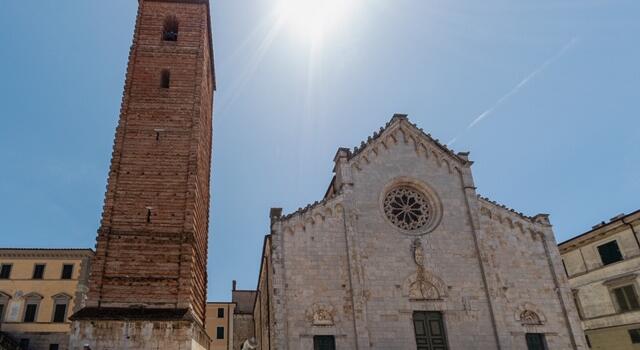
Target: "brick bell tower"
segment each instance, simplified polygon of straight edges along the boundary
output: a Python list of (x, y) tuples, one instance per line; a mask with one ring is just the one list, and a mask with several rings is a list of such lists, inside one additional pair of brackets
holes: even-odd
[(203, 326), (205, 317), (207, 274), (206, 270), (209, 215), (213, 93), (215, 88), (211, 26), (209, 0), (140, 0), (133, 40), (130, 52), (120, 116), (116, 132), (101, 224), (98, 232), (95, 258), (92, 265), (88, 296), (83, 309), (72, 316), (71, 349), (159, 349), (208, 349), (209, 342)]

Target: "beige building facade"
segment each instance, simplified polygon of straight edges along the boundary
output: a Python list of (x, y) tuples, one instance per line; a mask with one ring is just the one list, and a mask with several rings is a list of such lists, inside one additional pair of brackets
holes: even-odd
[(89, 268), (94, 252), (90, 249), (0, 249), (0, 332), (5, 334), (24, 349), (37, 350), (57, 350), (67, 349), (71, 324), (68, 318), (72, 313), (83, 306), (87, 285)]
[(266, 237), (258, 291), (254, 308), (255, 333), (262, 349), (292, 350), (297, 349), (385, 349), (484, 349), (544, 350), (549, 349), (586, 349), (585, 340), (547, 214), (526, 216), (477, 195), (467, 153), (454, 153), (411, 123), (405, 115), (395, 115), (387, 125), (354, 150), (340, 148), (335, 157), (334, 178), (322, 200), (288, 215), (275, 208), (271, 213), (271, 234)]
[(640, 286), (638, 278), (640, 271), (640, 210), (627, 215), (620, 215), (594, 226), (592, 230), (559, 244), (565, 269), (581, 319), (582, 325), (592, 349), (609, 350), (623, 350), (640, 349)]
[(223, 302), (207, 302), (206, 313), (205, 328), (211, 340), (210, 350), (228, 350), (235, 349), (234, 346), (233, 336), (234, 332), (233, 324), (233, 317), (235, 309), (235, 303)]

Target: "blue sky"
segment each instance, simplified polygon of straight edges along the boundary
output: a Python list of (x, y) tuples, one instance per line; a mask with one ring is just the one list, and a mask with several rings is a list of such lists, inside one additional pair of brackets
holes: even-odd
[[(412, 121), (446, 143), (455, 138), (452, 149), (470, 152), (478, 192), (527, 214), (550, 213), (558, 241), (583, 232), (599, 221), (640, 208), (640, 1), (381, 0), (356, 0), (353, 10), (335, 23), (319, 42), (298, 34), (295, 26), (278, 24), (275, 0), (221, 0), (212, 2), (218, 91), (215, 100), (214, 153), (209, 268), (209, 299), (228, 300), (232, 278), (244, 289), (255, 288), (263, 238), (268, 231), (269, 207), (284, 207), (287, 213), (321, 198), (332, 176), (332, 157), (339, 146), (353, 147), (389, 120), (393, 113), (407, 113)], [(98, 226), (137, 2), (130, 0), (88, 1), (41, 0), (4, 2), (0, 18), (6, 30), (0, 31), (1, 120), (0, 137), (0, 247), (93, 247)]]

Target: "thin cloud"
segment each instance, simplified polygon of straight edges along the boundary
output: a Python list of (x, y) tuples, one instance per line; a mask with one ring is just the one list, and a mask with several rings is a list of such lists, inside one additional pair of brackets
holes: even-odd
[[(509, 92), (503, 96), (495, 103), (493, 105), (478, 116), (469, 124), (465, 131), (466, 132), (490, 115), (499, 107), (516, 94), (534, 78), (543, 72), (552, 64), (563, 56), (567, 51), (573, 47), (579, 38), (575, 37), (569, 41), (555, 54), (545, 61), (538, 67), (523, 79), (513, 88)], [(449, 141), (448, 145), (454, 144), (461, 135), (458, 135)]]

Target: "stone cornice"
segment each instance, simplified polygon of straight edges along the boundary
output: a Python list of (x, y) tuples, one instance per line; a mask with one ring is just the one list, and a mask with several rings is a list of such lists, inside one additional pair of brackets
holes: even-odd
[(0, 248), (0, 257), (5, 258), (20, 258), (24, 259), (35, 258), (65, 258), (80, 259), (86, 257), (93, 257), (94, 253), (93, 249), (79, 249), (71, 248), (67, 249), (37, 248)]
[(626, 215), (613, 218), (607, 223), (604, 223), (597, 226), (586, 232), (576, 236), (558, 244), (559, 249), (563, 254), (575, 249), (612, 235), (630, 228), (640, 226), (640, 210), (636, 210), (636, 211)]
[(303, 208), (299, 208), (295, 211), (289, 214), (284, 215), (275, 219), (278, 221), (283, 221), (281, 222), (287, 221), (297, 216), (301, 216), (312, 211), (316, 209), (321, 208), (326, 205), (338, 198), (340, 193), (339, 193), (334, 196), (330, 198), (326, 198), (320, 201), (317, 201), (311, 204), (310, 204)]
[(485, 203), (489, 204), (493, 206), (498, 209), (501, 209), (507, 211), (512, 214), (531, 223), (535, 223), (534, 220), (535, 217), (528, 216), (524, 214), (506, 206), (481, 195), (477, 195), (478, 199)]
[(480, 214), (486, 216), (490, 219), (504, 225), (509, 229), (517, 229), (522, 233), (526, 233), (530, 234), (533, 240), (541, 239), (545, 239), (545, 230), (551, 226), (548, 219), (548, 215), (544, 214), (539, 214), (533, 217), (530, 217), (516, 211), (498, 203), (478, 195), (478, 199), (480, 203)]
[(406, 114), (394, 114), (390, 121), (371, 136), (361, 142), (360, 146), (354, 147), (352, 151), (345, 148), (341, 148), (338, 150), (347, 150), (349, 153), (349, 160), (353, 159), (365, 151), (369, 147), (377, 144), (382, 137), (387, 135), (390, 130), (404, 126), (403, 131), (409, 131), (414, 137), (414, 142), (422, 141), (426, 143), (434, 145), (439, 152), (446, 155), (451, 159), (463, 166), (469, 166), (473, 163), (467, 159), (468, 153), (463, 153), (457, 154), (439, 141), (438, 139), (434, 139), (430, 134), (425, 133), (423, 129), (419, 128), (416, 124), (410, 122)]

